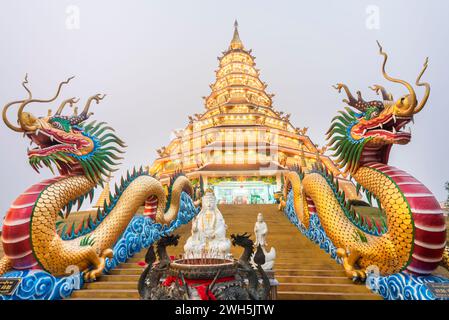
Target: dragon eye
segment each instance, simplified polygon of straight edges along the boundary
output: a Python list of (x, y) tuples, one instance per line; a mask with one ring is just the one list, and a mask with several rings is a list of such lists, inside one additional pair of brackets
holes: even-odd
[(62, 130), (63, 130), (62, 124), (58, 122), (52, 122), (52, 126), (57, 129)]
[(66, 119), (58, 118), (54, 118), (50, 120), (51, 125), (55, 128), (61, 130), (68, 132), (71, 130), (71, 126), (69, 121)]

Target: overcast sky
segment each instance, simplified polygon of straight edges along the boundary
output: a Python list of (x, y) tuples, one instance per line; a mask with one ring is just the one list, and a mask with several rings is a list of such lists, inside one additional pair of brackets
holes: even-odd
[[(390, 56), (388, 70), (390, 74), (414, 82), (426, 56), (430, 56), (430, 65), (424, 79), (432, 84), (432, 93), (425, 109), (416, 117), (411, 144), (404, 146), (394, 146), (389, 163), (409, 172), (429, 187), (440, 200), (445, 199), (444, 182), (449, 179), (448, 125), (449, 121), (448, 91), (449, 79), (449, 19), (449, 1), (238, 1), (229, 0), (215, 1), (16, 1), (2, 1), (0, 13), (0, 99), (2, 104), (26, 96), (20, 84), (26, 71), (35, 97), (47, 98), (53, 95), (57, 83), (71, 75), (77, 76), (63, 92), (62, 98), (77, 96), (84, 99), (95, 93), (108, 93), (107, 98), (99, 105), (94, 105), (95, 118), (109, 123), (129, 145), (120, 173), (135, 165), (149, 165), (156, 157), (155, 149), (167, 144), (172, 130), (186, 126), (188, 116), (204, 110), (201, 97), (208, 94), (218, 63), (216, 58), (227, 47), (232, 36), (234, 19), (238, 19), (241, 38), (247, 48), (252, 48), (263, 81), (268, 83), (268, 92), (275, 93), (274, 107), (291, 115), (291, 122), (298, 127), (308, 126), (311, 139), (321, 145), (325, 142), (324, 134), (337, 111), (343, 107), (342, 97), (330, 86), (338, 82), (346, 82), (353, 91), (361, 89), (366, 99), (376, 97), (367, 86), (377, 83), (385, 84), (396, 97), (405, 93), (401, 86), (386, 84), (380, 73), (381, 60), (375, 41), (379, 39)], [(39, 176), (28, 165), (25, 151), (30, 142), (0, 124), (1, 167), (0, 215), (6, 212), (12, 201), (30, 185), (50, 175), (46, 172)], [(35, 105), (30, 108), (36, 115), (44, 115), (50, 106)]]

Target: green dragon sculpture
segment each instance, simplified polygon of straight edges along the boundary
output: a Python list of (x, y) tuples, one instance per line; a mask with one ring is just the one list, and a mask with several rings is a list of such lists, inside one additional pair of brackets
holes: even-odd
[[(93, 102), (99, 103), (106, 96), (98, 94), (88, 99), (80, 114), (75, 106), (73, 115), (67, 116), (62, 114), (67, 106), (73, 107), (78, 101), (75, 97), (63, 101), (53, 115), (50, 110), (46, 116), (38, 117), (23, 110), (32, 103), (53, 103), (58, 97), (64, 84), (68, 84), (73, 77), (59, 84), (55, 95), (49, 99), (34, 99), (28, 85), (27, 76), (22, 84), (28, 94), (27, 98), (11, 102), (5, 105), (2, 115), (5, 123), (10, 129), (27, 137), (36, 147), (28, 150), (28, 157), (31, 167), (37, 171), (44, 167), (58, 173), (56, 177), (42, 181), (30, 187), (16, 199), (6, 214), (3, 227), (2, 239), (5, 255), (0, 261), (0, 275), (12, 269), (21, 270), (42, 269), (56, 276), (65, 275), (68, 267), (77, 266), (84, 274), (86, 280), (93, 280), (101, 274), (105, 266), (105, 257), (113, 257), (111, 248), (123, 232), (138, 209), (148, 198), (157, 203), (156, 221), (166, 225), (176, 218), (179, 209), (181, 192), (186, 192), (192, 197), (193, 190), (189, 180), (181, 175), (172, 183), (169, 205), (163, 187), (160, 182), (142, 170), (134, 171), (117, 193), (121, 195), (114, 202), (114, 206), (108, 206), (95, 217), (81, 223), (77, 228), (73, 227), (58, 234), (56, 227), (57, 218), (63, 215), (64, 208), (68, 214), (74, 204), (81, 205), (86, 196), (92, 198), (94, 188), (113, 172), (118, 164), (125, 144), (105, 122), (86, 122), (92, 114), (90, 107)], [(19, 105), (17, 113), (18, 126), (11, 123), (7, 116), (8, 109), (14, 105)]]
[(340, 83), (334, 87), (339, 91), (344, 90), (348, 97), (343, 101), (349, 105), (333, 119), (327, 137), (337, 163), (357, 182), (357, 194), (362, 188), (371, 204), (373, 198), (376, 200), (378, 211), (382, 211), (385, 217), (376, 221), (365, 217), (355, 209), (358, 199), (344, 192), (338, 180), (321, 167), (306, 173), (289, 172), (285, 177), (283, 200), (281, 206), (285, 205), (291, 191), (293, 195), (293, 205), (295, 213), (304, 226), (308, 228), (311, 214), (317, 214), (326, 234), (337, 248), (337, 255), (341, 257), (346, 274), (355, 280), (364, 280), (366, 276), (366, 269), (371, 266), (377, 266), (381, 274), (388, 275), (404, 271), (412, 274), (423, 275), (431, 274), (441, 263), (444, 267), (449, 268), (448, 250), (446, 243), (446, 223), (441, 207), (431, 192), (416, 179), (404, 171), (388, 165), (390, 151), (393, 144), (403, 145), (410, 142), (411, 133), (404, 129), (425, 106), (430, 94), (430, 85), (420, 81), (428, 65), (427, 59), (416, 80), (416, 85), (425, 88), (425, 93), (419, 103), (414, 89), (408, 82), (389, 76), (385, 69), (388, 57), (379, 44), (380, 53), (383, 57), (382, 72), (385, 79), (404, 86), (409, 92), (396, 101), (383, 87), (376, 85), (370, 88), (382, 95), (382, 101), (365, 101), (360, 92), (354, 97), (346, 85)]

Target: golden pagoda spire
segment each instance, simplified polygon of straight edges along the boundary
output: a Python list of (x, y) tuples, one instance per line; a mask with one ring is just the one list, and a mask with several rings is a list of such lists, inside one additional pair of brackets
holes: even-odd
[[(181, 136), (174, 139), (165, 148), (170, 151), (170, 157), (160, 153), (151, 170), (152, 174), (156, 172), (165, 185), (180, 167), (189, 178), (196, 179), (200, 176), (204, 177), (207, 184), (214, 184), (214, 178), (228, 177), (237, 178), (259, 176), (267, 162), (276, 166), (280, 171), (292, 165), (300, 165), (305, 171), (314, 163), (326, 159), (325, 165), (334, 173), (340, 173), (337, 167), (324, 155), (318, 154), (315, 161), (313, 154), (316, 149), (304, 130), (295, 129), (290, 122), (288, 114), (275, 110), (272, 99), (273, 95), (266, 92), (267, 84), (261, 80), (252, 51), (245, 49), (239, 35), (238, 22), (235, 20), (233, 37), (227, 48), (218, 59), (219, 63), (218, 68), (215, 72), (215, 82), (210, 85), (210, 95), (203, 97), (206, 111), (189, 118), (190, 122), (186, 126)], [(277, 157), (283, 161), (274, 161)]]
[(231, 39), (230, 49), (234, 50), (235, 49), (243, 49), (243, 44), (239, 36), (238, 28), (238, 24), (237, 20), (235, 20), (234, 25), (234, 32), (232, 40)]

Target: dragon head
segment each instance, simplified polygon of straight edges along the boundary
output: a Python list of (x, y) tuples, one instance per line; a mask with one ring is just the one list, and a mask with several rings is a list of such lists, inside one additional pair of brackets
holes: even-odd
[(244, 234), (236, 234), (238, 235), (233, 234), (231, 235), (232, 243), (233, 246), (249, 247), (252, 248), (253, 246), (253, 242), (250, 238), (250, 235), (245, 232)]
[[(98, 94), (93, 96), (88, 99), (80, 115), (76, 106), (72, 115), (62, 115), (63, 110), (68, 105), (72, 108), (79, 100), (75, 98), (65, 99), (59, 106), (54, 115), (50, 109), (47, 115), (42, 117), (37, 117), (30, 113), (24, 111), (25, 107), (32, 103), (50, 103), (57, 99), (63, 85), (69, 83), (72, 77), (59, 84), (56, 94), (51, 99), (33, 99), (31, 91), (27, 87), (28, 82), (26, 77), (22, 84), (28, 93), (28, 98), (11, 102), (5, 105), (2, 116), (5, 123), (11, 130), (22, 133), (30, 139), (30, 145), (35, 145), (33, 149), (28, 149), (28, 157), (30, 165), (38, 172), (44, 166), (48, 167), (54, 173), (53, 166), (62, 174), (84, 174), (95, 183), (99, 183), (114, 170), (111, 166), (118, 165), (113, 161), (121, 159), (116, 153), (124, 153), (118, 147), (125, 147), (124, 143), (113, 133), (113, 129), (102, 123), (93, 122), (88, 124), (84, 123), (93, 113), (89, 111), (91, 104), (94, 100), (97, 104), (106, 96)], [(18, 126), (12, 124), (7, 117), (7, 110), (15, 104), (19, 105), (17, 117)]]
[(395, 101), (392, 95), (379, 85), (375, 85), (369, 88), (382, 95), (382, 100), (366, 101), (362, 98), (361, 92), (357, 90), (357, 98), (354, 97), (346, 85), (341, 83), (333, 87), (339, 91), (345, 90), (348, 99), (342, 100), (352, 108), (347, 107), (332, 119), (332, 124), (327, 133), (328, 143), (339, 166), (352, 174), (364, 163), (375, 162), (387, 163), (391, 146), (395, 144), (408, 144), (411, 139), (411, 131), (404, 130), (407, 124), (413, 120), (415, 114), (422, 110), (427, 101), (430, 94), (430, 85), (426, 83), (421, 83), (420, 80), (428, 65), (427, 58), (422, 69), (416, 80), (416, 86), (424, 86), (426, 90), (423, 99), (418, 103), (414, 89), (408, 82), (390, 77), (386, 72), (385, 68), (388, 57), (378, 42), (380, 53), (384, 58), (382, 66), (383, 76), (389, 81), (401, 84), (407, 88), (408, 93)]

